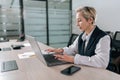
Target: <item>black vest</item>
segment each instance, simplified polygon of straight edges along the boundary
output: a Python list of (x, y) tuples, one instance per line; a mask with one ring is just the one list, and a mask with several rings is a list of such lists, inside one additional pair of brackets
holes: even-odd
[(91, 36), (84, 52), (83, 48), (82, 44), (83, 45), (82, 35), (85, 33), (83, 33), (79, 36), (78, 43), (78, 52), (80, 55), (87, 56), (91, 57), (91, 56), (95, 55), (95, 52), (96, 46), (100, 39), (106, 35), (108, 35), (106, 33), (101, 30), (96, 26), (96, 28), (95, 29), (91, 35)]

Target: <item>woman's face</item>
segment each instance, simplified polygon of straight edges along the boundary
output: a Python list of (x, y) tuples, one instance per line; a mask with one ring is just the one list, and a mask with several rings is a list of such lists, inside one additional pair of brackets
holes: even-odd
[(77, 12), (76, 17), (76, 24), (79, 28), (81, 31), (87, 31), (88, 28), (89, 30), (90, 22), (90, 21), (85, 19), (82, 15), (81, 12)]

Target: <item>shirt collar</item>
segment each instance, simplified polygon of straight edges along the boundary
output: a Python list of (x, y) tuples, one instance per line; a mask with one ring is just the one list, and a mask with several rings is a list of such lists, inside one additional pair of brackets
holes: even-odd
[(82, 40), (85, 41), (83, 40), (89, 41), (90, 38), (92, 34), (96, 27), (87, 35), (86, 35), (85, 31), (82, 36)]

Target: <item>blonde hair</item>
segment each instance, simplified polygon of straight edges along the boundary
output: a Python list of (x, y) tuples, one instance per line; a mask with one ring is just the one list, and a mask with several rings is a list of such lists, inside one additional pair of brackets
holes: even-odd
[(76, 12), (81, 12), (83, 17), (87, 20), (91, 18), (93, 19), (93, 24), (95, 22), (96, 18), (96, 11), (93, 7), (85, 6), (83, 7), (81, 7), (76, 10)]

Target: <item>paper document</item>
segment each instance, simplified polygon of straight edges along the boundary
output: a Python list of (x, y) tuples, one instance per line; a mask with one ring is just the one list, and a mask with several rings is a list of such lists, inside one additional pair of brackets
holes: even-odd
[(35, 56), (35, 53), (33, 52), (26, 52), (22, 54), (18, 54), (19, 59), (30, 58)]
[(30, 43), (24, 43), (23, 45), (27, 47), (27, 46), (31, 46)]

